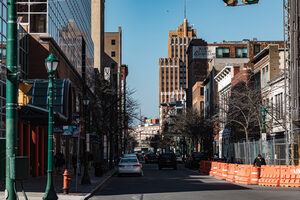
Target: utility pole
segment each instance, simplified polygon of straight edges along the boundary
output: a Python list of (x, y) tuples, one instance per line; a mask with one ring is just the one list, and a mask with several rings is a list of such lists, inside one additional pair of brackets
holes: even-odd
[(16, 4), (16, 0), (8, 0), (8, 7), (7, 40), (7, 69), (6, 92), (6, 182), (5, 199), (10, 200), (16, 200), (16, 195), (15, 186), (16, 184), (14, 179), (12, 179), (11, 174), (15, 172), (15, 163), (9, 161), (16, 157), (17, 141), (17, 107), (18, 85), (18, 72), (17, 55), (18, 51), (17, 46), (17, 21)]

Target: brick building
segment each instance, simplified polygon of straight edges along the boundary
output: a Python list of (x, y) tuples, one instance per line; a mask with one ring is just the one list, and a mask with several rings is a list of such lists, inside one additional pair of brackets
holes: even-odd
[(183, 24), (174, 31), (169, 31), (168, 48), (168, 58), (159, 58), (159, 98), (160, 108), (161, 124), (166, 119), (166, 115), (167, 109), (164, 103), (169, 103), (177, 101), (185, 101), (185, 90), (187, 87), (188, 82), (187, 69), (187, 58), (186, 51), (191, 40), (196, 38), (196, 31), (188, 22), (185, 18)]

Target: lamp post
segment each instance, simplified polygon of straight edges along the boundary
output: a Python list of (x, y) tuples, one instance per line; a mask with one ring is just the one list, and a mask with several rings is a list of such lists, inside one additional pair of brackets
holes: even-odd
[(53, 53), (52, 52), (46, 60), (45, 59), (45, 63), (47, 70), (49, 74), (49, 83), (48, 87), (49, 91), (49, 99), (48, 103), (49, 111), (48, 132), (48, 155), (47, 176), (47, 184), (45, 193), (43, 197), (44, 200), (57, 200), (58, 198), (53, 185), (53, 164), (52, 166), (53, 160), (53, 122), (54, 124), (53, 115), (53, 84), (54, 74), (58, 65), (58, 61), (56, 57), (55, 57)]
[(265, 155), (267, 152), (267, 145), (266, 138), (267, 140), (266, 131), (265, 121), (266, 115), (266, 109), (264, 106), (261, 111), (262, 113), (262, 123), (263, 123), (261, 140), (262, 140), (262, 153), (265, 157), (267, 155)]
[(16, 198), (15, 184), (16, 184), (15, 180), (11, 177), (11, 172), (15, 172), (15, 162), (11, 162), (15, 158), (17, 151), (17, 123), (18, 121), (17, 116), (17, 112), (18, 100), (17, 102), (18, 94), (18, 70), (17, 57), (18, 51), (17, 44), (18, 40), (17, 35), (17, 23), (16, 0), (7, 0), (7, 18), (8, 16), (7, 25), (7, 68), (6, 91), (6, 181), (5, 200), (15, 200)]
[[(88, 164), (87, 147), (87, 137), (84, 143), (84, 173), (82, 177), (81, 184), (84, 185), (91, 184), (91, 183), (88, 171)], [(85, 138), (86, 136), (88, 123), (87, 122), (87, 108), (89, 104), (89, 97), (85, 95), (83, 98), (84, 111), (85, 125), (84, 132)]]

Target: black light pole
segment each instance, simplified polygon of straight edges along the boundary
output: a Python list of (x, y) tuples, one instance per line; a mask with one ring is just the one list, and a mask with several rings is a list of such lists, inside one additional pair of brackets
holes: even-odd
[(88, 124), (87, 121), (87, 110), (89, 103), (89, 98), (88, 96), (84, 96), (83, 98), (84, 112), (85, 126), (84, 131), (85, 139), (86, 137), (84, 144), (84, 173), (82, 177), (81, 183), (82, 185), (86, 185), (91, 184), (91, 183), (88, 171), (88, 163), (87, 146), (87, 136), (86, 138)]

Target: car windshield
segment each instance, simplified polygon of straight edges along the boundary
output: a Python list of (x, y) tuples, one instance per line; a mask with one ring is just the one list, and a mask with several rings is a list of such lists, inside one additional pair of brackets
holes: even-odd
[(161, 157), (164, 158), (171, 158), (172, 156), (172, 154), (162, 154)]
[(124, 158), (126, 159), (121, 159), (120, 163), (127, 163), (138, 162), (136, 158)]
[(134, 154), (125, 154), (124, 157), (136, 157), (136, 155)]

